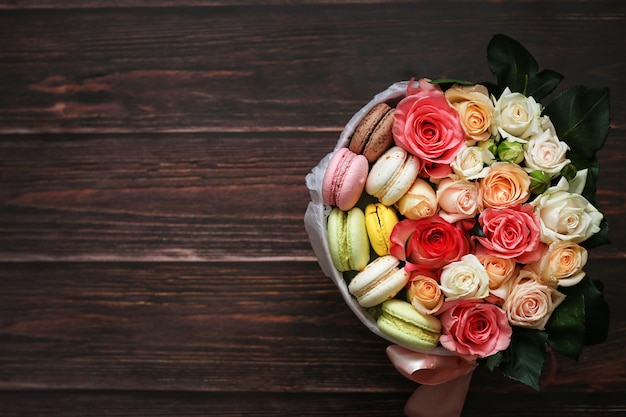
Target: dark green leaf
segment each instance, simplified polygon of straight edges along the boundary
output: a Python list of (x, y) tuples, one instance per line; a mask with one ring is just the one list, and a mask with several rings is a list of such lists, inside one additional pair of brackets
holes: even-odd
[(541, 72), (530, 76), (525, 95), (534, 97), (538, 101), (542, 99), (554, 90), (563, 78), (561, 74), (551, 70), (545, 70)]
[(495, 368), (496, 368), (502, 363), (506, 361), (506, 355), (504, 351), (501, 351), (488, 357), (483, 360), (484, 365), (491, 371), (493, 372)]
[(533, 96), (536, 100), (540, 100), (554, 90), (564, 76), (552, 70), (544, 70), (538, 74), (538, 64), (534, 57), (517, 41), (504, 35), (495, 35), (489, 43), (487, 53), (490, 70), (496, 76), (499, 91), (495, 93), (497, 97), (504, 88), (509, 87), (512, 92), (519, 92), (527, 96)]
[(538, 391), (540, 388), (539, 383), (546, 353), (546, 345), (548, 336), (546, 332), (537, 330), (514, 327), (510, 345), (509, 348), (510, 352), (509, 361), (501, 364), (500, 368), (505, 376), (529, 386)]
[(607, 339), (610, 317), (609, 307), (603, 297), (601, 282), (592, 280), (587, 277), (580, 283), (583, 284), (583, 293), (585, 304), (585, 320), (586, 324), (585, 345), (590, 345), (602, 343)]
[(584, 343), (585, 337), (585, 307), (581, 285), (578, 285), (570, 288), (562, 289), (567, 296), (563, 302), (554, 310), (546, 327), (549, 337), (549, 343), (554, 350), (574, 359), (578, 359)]
[[(431, 80), (430, 82), (431, 84), (442, 85), (442, 89), (446, 89), (455, 84), (461, 85), (468, 86), (476, 84), (477, 83), (469, 81), (447, 78), (443, 78), (441, 79)], [(443, 87), (445, 84), (446, 88)]]
[(564, 141), (570, 146), (572, 155), (577, 155), (575, 165), (580, 169), (585, 168), (580, 163), (583, 155), (590, 159), (603, 145), (608, 135), (610, 124), (609, 88), (596, 89), (583, 86), (575, 86), (558, 95), (544, 110), (544, 114), (549, 116), (560, 139)]
[(508, 86), (511, 91), (525, 93), (527, 86), (529, 74), (536, 74), (538, 67), (537, 63), (530, 53), (517, 41), (505, 35), (498, 34), (494, 36), (488, 45), (487, 54), (490, 69), (496, 78), (499, 86), (503, 88)]

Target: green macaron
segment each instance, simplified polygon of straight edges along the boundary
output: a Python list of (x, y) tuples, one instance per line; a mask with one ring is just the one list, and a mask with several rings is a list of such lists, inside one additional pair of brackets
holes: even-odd
[(360, 271), (368, 264), (370, 257), (370, 245), (365, 224), (365, 217), (363, 212), (359, 207), (355, 207), (347, 211), (343, 211), (338, 208), (334, 208), (329, 215), (327, 223), (327, 233), (329, 249), (334, 266), (341, 272), (348, 271)]
[(421, 350), (430, 350), (436, 347), (439, 340), (441, 329), (441, 323), (438, 318), (420, 313), (408, 302), (397, 299), (393, 299), (384, 302), (382, 305), (382, 314), (377, 321), (377, 325), (382, 332), (406, 347)]

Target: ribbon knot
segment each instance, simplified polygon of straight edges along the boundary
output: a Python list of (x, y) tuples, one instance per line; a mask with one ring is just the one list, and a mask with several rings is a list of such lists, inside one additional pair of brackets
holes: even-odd
[(397, 345), (391, 345), (386, 349), (386, 353), (396, 369), (408, 379), (421, 384), (407, 401), (404, 411), (408, 417), (460, 417), (464, 402), (468, 391), (473, 371), (477, 365), (475, 361), (469, 361), (457, 356), (447, 356), (428, 353), (416, 352)]

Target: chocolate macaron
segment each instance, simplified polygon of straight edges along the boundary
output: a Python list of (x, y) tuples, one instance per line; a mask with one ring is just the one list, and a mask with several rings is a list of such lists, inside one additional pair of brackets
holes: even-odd
[(384, 103), (379, 103), (372, 108), (363, 118), (356, 127), (349, 144), (349, 149), (358, 154), (363, 154), (370, 163), (378, 159), (384, 152), (392, 146), (393, 142), (392, 128), (393, 126), (395, 109)]

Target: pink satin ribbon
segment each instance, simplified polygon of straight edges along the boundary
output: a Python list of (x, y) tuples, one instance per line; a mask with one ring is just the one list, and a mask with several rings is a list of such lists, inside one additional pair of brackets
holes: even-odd
[(415, 352), (397, 345), (390, 345), (386, 351), (389, 358), (397, 370), (405, 377), (415, 382), (422, 384), (412, 395), (407, 402), (404, 411), (408, 417), (460, 417), (470, 384), (472, 373), (476, 366), (476, 361), (469, 361), (457, 356), (447, 356)]

